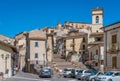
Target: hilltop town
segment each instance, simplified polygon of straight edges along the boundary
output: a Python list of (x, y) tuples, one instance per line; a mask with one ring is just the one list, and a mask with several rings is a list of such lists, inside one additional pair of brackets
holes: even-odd
[(0, 70), (2, 77), (6, 78), (11, 77), (18, 74), (16, 73), (20, 71), (26, 72), (31, 74), (35, 74), (39, 73), (40, 69), (45, 67), (49, 67), (53, 69), (54, 71), (54, 75), (58, 76), (57, 71), (59, 69), (63, 70), (66, 68), (88, 69), (92, 69), (103, 72), (106, 71), (120, 70), (119, 60), (120, 56), (119, 54), (120, 52), (120, 47), (119, 49), (120, 43), (119, 44), (120, 34), (120, 22), (116, 22), (107, 26), (104, 27), (103, 25), (104, 9), (102, 8), (93, 8), (91, 11), (92, 23), (82, 22), (66, 21), (63, 25), (59, 22), (58, 22), (56, 27), (46, 27), (39, 29), (32, 30), (27, 32), (24, 31), (20, 33), (16, 34), (14, 38), (12, 38), (2, 35), (0, 35), (0, 63), (1, 65)]

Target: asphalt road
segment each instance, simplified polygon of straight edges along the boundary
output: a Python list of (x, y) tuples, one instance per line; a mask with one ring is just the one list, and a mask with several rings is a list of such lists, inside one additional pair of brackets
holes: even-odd
[(18, 77), (13, 77), (15, 78), (11, 77), (13, 78), (9, 78), (5, 80), (2, 81), (78, 81), (76, 79), (64, 78), (56, 78), (58, 77), (50, 78), (41, 78), (37, 79), (30, 77), (32, 78), (28, 78)]
[(63, 77), (60, 78), (56, 76), (54, 76), (51, 78), (39, 78), (38, 75), (33, 74), (29, 73), (20, 72), (16, 74), (16, 75), (6, 79), (2, 80), (3, 81), (78, 81), (76, 79), (68, 78), (61, 78)]

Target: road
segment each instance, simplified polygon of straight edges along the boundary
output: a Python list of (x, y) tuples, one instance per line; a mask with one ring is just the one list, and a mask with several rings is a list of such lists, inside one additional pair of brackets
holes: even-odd
[(21, 72), (19, 72), (14, 76), (13, 76), (10, 78), (8, 78), (1, 81), (78, 81), (76, 79), (68, 78), (61, 78), (54, 76), (51, 78), (39, 78), (38, 75), (33, 74), (29, 73), (25, 73), (20, 71)]

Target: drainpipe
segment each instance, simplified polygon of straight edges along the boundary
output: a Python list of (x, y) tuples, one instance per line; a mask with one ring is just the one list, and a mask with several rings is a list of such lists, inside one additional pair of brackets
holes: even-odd
[(104, 57), (105, 62), (104, 65), (106, 66), (103, 66), (107, 68), (107, 30), (106, 32), (104, 28), (104, 31), (105, 35), (104, 34), (105, 37), (104, 38), (105, 42), (104, 40), (105, 44), (104, 43), (105, 51), (105, 56), (104, 54), (105, 58)]

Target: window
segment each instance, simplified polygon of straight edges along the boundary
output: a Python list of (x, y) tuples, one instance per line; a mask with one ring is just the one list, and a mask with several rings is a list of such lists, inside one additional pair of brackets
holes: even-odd
[(54, 30), (51, 30), (51, 33), (54, 33)]
[(83, 37), (83, 42), (85, 42), (85, 37)]
[(116, 35), (112, 35), (112, 44), (118, 43), (117, 42), (117, 35), (115, 34)]
[(84, 28), (84, 25), (82, 25), (82, 28)]
[(38, 47), (38, 42), (35, 42), (35, 47)]
[(117, 76), (120, 76), (120, 73), (116, 73), (113, 75)]
[(95, 63), (95, 66), (98, 66), (98, 63)]
[(101, 60), (101, 65), (104, 65), (104, 60)]
[(85, 45), (83, 45), (83, 50), (85, 50)]
[(96, 16), (96, 22), (98, 25), (99, 21), (99, 16)]
[(35, 58), (38, 58), (38, 53), (35, 53)]
[(95, 40), (98, 41), (102, 41), (102, 38), (98, 37), (96, 37)]
[(85, 54), (85, 51), (83, 51), (83, 54)]
[(98, 50), (96, 50), (96, 55), (98, 55)]

